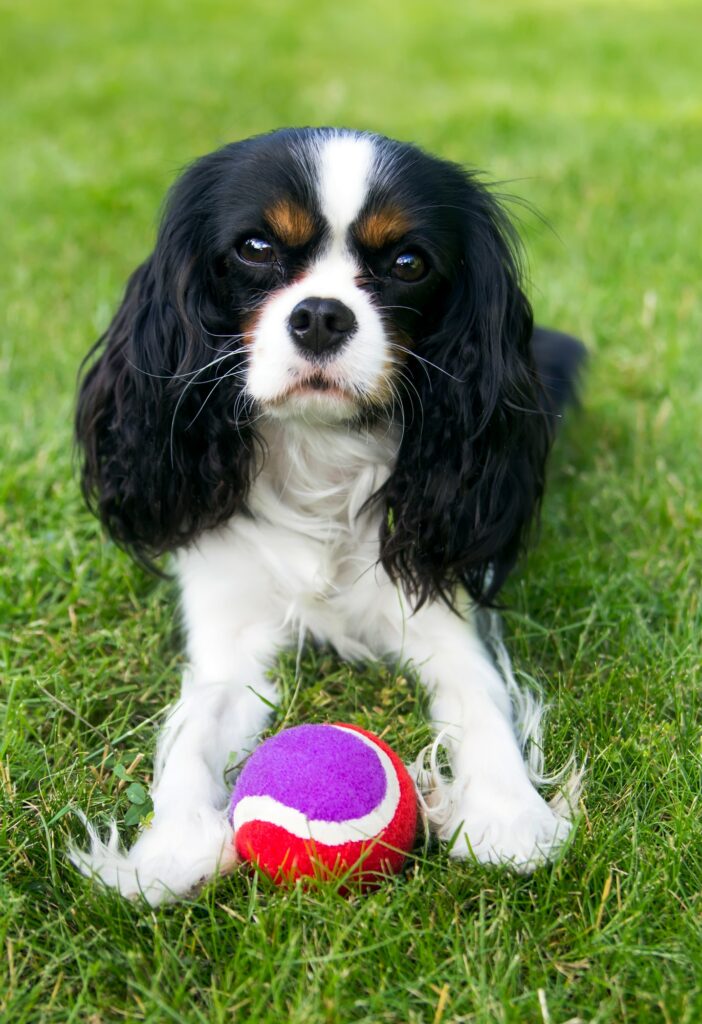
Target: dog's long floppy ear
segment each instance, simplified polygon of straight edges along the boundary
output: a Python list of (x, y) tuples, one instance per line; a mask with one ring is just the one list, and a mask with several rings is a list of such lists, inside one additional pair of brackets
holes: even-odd
[(236, 419), (241, 388), (237, 337), (213, 338), (209, 332), (221, 331), (213, 301), (217, 282), (206, 218), (208, 195), (217, 185), (217, 162), (207, 157), (193, 165), (173, 188), (153, 255), (131, 275), (121, 306), (107, 330), (89, 353), (77, 403), (76, 434), (83, 454), (82, 485), (87, 500), (115, 540), (148, 563), (158, 555), (188, 542), (202, 529), (220, 524), (243, 504), (249, 479), (252, 439), (247, 422)]
[(513, 565), (543, 491), (544, 465), (550, 444), (554, 417), (543, 396), (529, 349), (533, 325), (531, 307), (520, 286), (517, 238), (502, 208), (482, 186), (466, 176), (457, 217), (462, 217), (463, 251), (440, 328), (415, 346), (424, 363), (410, 357), (406, 369), (419, 396), (407, 410), (397, 465), (383, 491), (387, 513), (381, 532), (381, 560), (393, 578), (400, 578), (418, 606), (431, 596), (440, 595), (452, 604), (457, 584), (463, 585), (477, 602), (490, 602)]

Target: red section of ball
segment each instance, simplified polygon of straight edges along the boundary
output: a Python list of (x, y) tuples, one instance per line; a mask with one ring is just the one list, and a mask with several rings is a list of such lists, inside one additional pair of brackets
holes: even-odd
[(301, 877), (337, 877), (350, 873), (349, 877), (367, 886), (381, 875), (399, 871), (414, 841), (417, 824), (417, 809), (414, 785), (402, 761), (390, 747), (371, 732), (343, 723), (335, 723), (364, 735), (388, 755), (397, 774), (400, 791), (399, 802), (392, 820), (378, 835), (367, 839), (336, 845), (318, 843), (292, 835), (280, 826), (257, 820), (243, 824), (236, 833), (235, 842), (239, 855), (259, 867), (277, 883), (292, 881)]

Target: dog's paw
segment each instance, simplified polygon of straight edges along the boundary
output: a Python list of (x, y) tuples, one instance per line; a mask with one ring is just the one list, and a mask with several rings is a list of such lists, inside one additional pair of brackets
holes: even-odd
[(507, 866), (520, 873), (530, 873), (541, 865), (555, 858), (572, 830), (572, 822), (554, 811), (534, 790), (518, 797), (484, 793), (474, 795), (469, 788), (455, 804), (449, 817), (440, 830), (440, 837), (447, 840), (455, 838), (450, 851), (452, 857), (460, 859), (472, 858), (481, 863)]
[(233, 832), (224, 812), (207, 808), (187, 815), (173, 815), (157, 818), (142, 831), (134, 845), (127, 851), (121, 850), (116, 825), (112, 824), (109, 841), (104, 843), (93, 826), (83, 819), (91, 843), (88, 851), (73, 846), (69, 852), (69, 859), (84, 875), (95, 878), (106, 886), (115, 888), (124, 896), (132, 898), (142, 896), (152, 907), (184, 896), (217, 874), (229, 872), (237, 861), (233, 840)]

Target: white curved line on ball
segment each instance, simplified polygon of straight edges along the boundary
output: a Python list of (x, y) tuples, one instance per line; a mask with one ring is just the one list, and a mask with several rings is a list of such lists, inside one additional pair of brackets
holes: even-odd
[(355, 730), (336, 725), (332, 727), (352, 734), (374, 751), (378, 757), (386, 780), (386, 790), (383, 798), (376, 808), (362, 816), (341, 822), (309, 818), (299, 810), (289, 807), (272, 797), (264, 795), (243, 797), (236, 805), (233, 817), (233, 825), (235, 832), (245, 824), (254, 821), (260, 821), (281, 827), (294, 836), (321, 844), (334, 846), (375, 837), (390, 824), (396, 812), (400, 799), (400, 787), (397, 772), (389, 756), (374, 742)]

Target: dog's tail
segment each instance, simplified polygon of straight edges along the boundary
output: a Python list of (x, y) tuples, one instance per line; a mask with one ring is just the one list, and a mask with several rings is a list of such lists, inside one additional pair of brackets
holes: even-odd
[(543, 388), (545, 411), (551, 414), (560, 415), (568, 404), (577, 403), (579, 386), (587, 357), (587, 352), (583, 343), (570, 335), (547, 328), (536, 326), (532, 336), (531, 347), (534, 363)]

